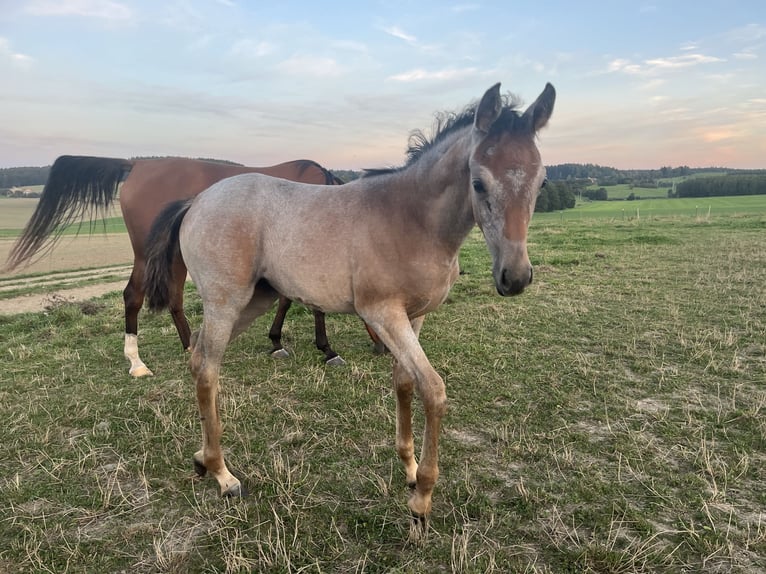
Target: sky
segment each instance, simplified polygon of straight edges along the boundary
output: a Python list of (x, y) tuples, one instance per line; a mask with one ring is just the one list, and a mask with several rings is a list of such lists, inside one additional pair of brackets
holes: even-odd
[(766, 3), (762, 0), (515, 1), (511, 0), (360, 0), (337, 2), (277, 0), (0, 0), (0, 167), (43, 166), (64, 154), (124, 157), (171, 155), (223, 159), (259, 167), (299, 158), (312, 159), (333, 170), (399, 166), (404, 162), (407, 138), (414, 129), (430, 130), (436, 111), (460, 111), (497, 82), (529, 105), (550, 81), (558, 92), (551, 123), (538, 134), (544, 164), (591, 163), (625, 169), (647, 169), (665, 166), (766, 168)]

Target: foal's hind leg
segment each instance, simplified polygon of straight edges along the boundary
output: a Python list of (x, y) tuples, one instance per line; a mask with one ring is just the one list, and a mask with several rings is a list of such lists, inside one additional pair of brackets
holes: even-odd
[(144, 300), (143, 279), (144, 262), (140, 260), (134, 260), (134, 266), (129, 281), (123, 292), (125, 315), (124, 355), (130, 363), (129, 374), (135, 377), (149, 376), (153, 375), (152, 371), (146, 366), (140, 358), (138, 350), (138, 316)]
[(194, 466), (199, 476), (210, 472), (219, 484), (223, 496), (240, 496), (244, 493), (240, 482), (228, 469), (223, 458), (220, 441), (222, 432), (218, 405), (219, 375), (220, 366), (225, 349), (230, 336), (234, 320), (234, 316), (227, 317), (223, 312), (216, 315), (206, 313), (198, 338), (191, 354), (190, 365), (193, 380), (195, 384), (199, 413), (202, 429), (202, 448), (194, 454)]
[(246, 492), (239, 481), (228, 469), (223, 458), (221, 446), (221, 437), (222, 433), (218, 406), (219, 376), (220, 366), (224, 351), (229, 341), (245, 330), (256, 317), (266, 312), (277, 297), (273, 290), (256, 288), (253, 297), (240, 313), (231, 303), (216, 307), (209, 303), (205, 305), (203, 323), (192, 352), (190, 363), (193, 379), (195, 383), (203, 437), (202, 448), (194, 454), (194, 465), (198, 474), (203, 475), (209, 471), (217, 480), (223, 496), (244, 496)]

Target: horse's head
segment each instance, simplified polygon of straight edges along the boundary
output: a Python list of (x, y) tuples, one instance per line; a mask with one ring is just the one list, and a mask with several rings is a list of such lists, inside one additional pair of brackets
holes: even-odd
[(555, 101), (555, 90), (549, 83), (534, 103), (522, 115), (504, 105), (498, 83), (486, 92), (476, 110), (473, 128), (473, 149), (470, 161), (471, 189), (474, 218), (483, 233), (493, 260), (493, 275), (498, 293), (503, 296), (520, 294), (531, 282), (533, 275), (526, 244), (528, 226), (534, 210), (538, 192), (545, 180), (545, 171), (535, 141), (535, 134), (549, 121)]

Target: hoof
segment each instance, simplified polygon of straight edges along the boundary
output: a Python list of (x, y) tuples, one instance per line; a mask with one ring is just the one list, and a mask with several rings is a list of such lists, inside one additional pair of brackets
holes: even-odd
[(193, 463), (195, 472), (199, 477), (203, 477), (207, 474), (207, 469), (202, 463), (195, 459), (193, 459)]
[(289, 355), (288, 351), (283, 348), (279, 349), (278, 349), (271, 352), (271, 357), (280, 359), (289, 357)]
[(427, 516), (414, 513), (413, 512), (410, 524), (409, 541), (416, 544), (423, 543), (427, 537), (428, 527), (428, 521)]
[(407, 482), (407, 485), (410, 490), (410, 491), (414, 491), (416, 489), (416, 485), (417, 485), (416, 481), (410, 481), (412, 482)]
[(346, 365), (346, 363), (344, 359), (338, 355), (335, 356), (325, 361), (326, 366), (327, 365), (334, 366), (342, 366)]
[(129, 374), (135, 378), (138, 378), (146, 376), (154, 376), (153, 372), (147, 367), (145, 365), (141, 365), (134, 368), (129, 371)]
[(245, 487), (241, 484), (237, 484), (228, 488), (225, 492), (221, 493), (224, 498), (242, 498), (247, 497), (249, 493)]

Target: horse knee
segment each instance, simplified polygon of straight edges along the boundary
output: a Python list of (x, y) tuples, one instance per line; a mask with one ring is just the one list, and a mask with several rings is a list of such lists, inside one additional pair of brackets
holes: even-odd
[(446, 413), (448, 404), (445, 386), (439, 377), (439, 384), (428, 385), (426, 389), (421, 394), (421, 399), (426, 414), (435, 416), (441, 419)]

